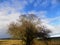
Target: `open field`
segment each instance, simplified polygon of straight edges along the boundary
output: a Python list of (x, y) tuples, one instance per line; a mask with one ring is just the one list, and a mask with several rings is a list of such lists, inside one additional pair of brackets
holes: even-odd
[[(60, 45), (60, 40), (48, 40), (47, 43), (48, 41), (48, 45)], [(46, 43), (42, 40), (36, 40), (35, 42), (34, 40), (34, 45), (46, 45)]]
[[(15, 40), (9, 39), (5, 39), (7, 40), (0, 40), (0, 45), (24, 45), (25, 43), (21, 40), (17, 40), (13, 39)], [(60, 40), (58, 39), (52, 39), (47, 41), (48, 43), (48, 45), (60, 45)], [(46, 45), (43, 40), (34, 40), (34, 45)]]
[(0, 40), (0, 45), (23, 45), (22, 41), (20, 40)]

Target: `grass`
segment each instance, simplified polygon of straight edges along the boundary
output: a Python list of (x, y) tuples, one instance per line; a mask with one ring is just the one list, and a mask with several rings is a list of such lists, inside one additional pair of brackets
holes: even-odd
[(23, 45), (22, 40), (0, 40), (0, 45), (22, 45), (22, 43)]
[[(0, 45), (24, 45), (24, 42), (21, 40), (15, 40), (9, 39), (11, 40), (0, 40)], [(60, 45), (60, 40), (52, 40), (48, 41), (48, 44), (51, 45)], [(47, 45), (43, 42), (45, 41), (39, 40), (34, 40), (34, 45)]]

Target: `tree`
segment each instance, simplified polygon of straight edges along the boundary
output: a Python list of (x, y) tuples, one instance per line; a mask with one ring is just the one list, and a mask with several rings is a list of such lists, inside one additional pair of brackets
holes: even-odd
[(46, 45), (48, 45), (48, 41), (46, 40), (48, 40), (50, 36), (49, 33), (51, 33), (51, 31), (47, 29), (45, 29), (44, 25), (42, 28), (38, 27), (41, 29), (40, 32), (37, 33), (37, 37), (42, 38), (42, 39)]
[[(33, 39), (37, 37), (37, 35), (41, 35), (42, 33), (38, 31), (38, 30), (37, 24), (41, 24), (41, 23), (40, 19), (36, 16), (32, 14), (28, 14), (30, 15), (21, 15), (19, 18), (18, 23), (12, 23), (9, 25), (8, 32), (11, 36), (13, 38), (21, 39), (25, 41), (26, 43), (26, 45), (32, 45)], [(43, 28), (41, 27), (38, 29), (40, 30)]]

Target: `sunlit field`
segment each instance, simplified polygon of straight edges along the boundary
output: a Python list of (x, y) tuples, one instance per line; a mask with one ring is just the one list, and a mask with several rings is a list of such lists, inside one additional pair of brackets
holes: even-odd
[(0, 45), (23, 45), (22, 41), (20, 40), (0, 40)]
[[(5, 40), (0, 40), (0, 45), (25, 45), (25, 42), (21, 40), (17, 40), (13, 39), (15, 40), (9, 39)], [(53, 39), (51, 40), (46, 41), (48, 42), (48, 45), (60, 45), (60, 40), (56, 39), (56, 40)], [(46, 45), (43, 40), (34, 40), (32, 45)]]
[[(60, 40), (56, 39), (57, 40), (54, 39), (46, 41), (48, 42), (48, 45), (60, 45)], [(42, 40), (35, 40), (34, 43), (34, 45), (46, 45), (46, 43)]]

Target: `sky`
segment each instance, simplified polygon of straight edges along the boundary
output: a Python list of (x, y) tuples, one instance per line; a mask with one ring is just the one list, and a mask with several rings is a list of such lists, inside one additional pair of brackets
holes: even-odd
[(43, 25), (44, 25), (52, 31), (51, 37), (55, 37), (60, 36), (60, 0), (0, 0), (0, 38), (5, 38), (9, 37), (9, 34), (7, 34), (8, 24), (10, 24), (10, 22), (15, 21), (16, 23), (16, 21), (21, 14), (31, 14), (31, 13), (36, 15), (41, 18), (41, 19), (43, 23)]

